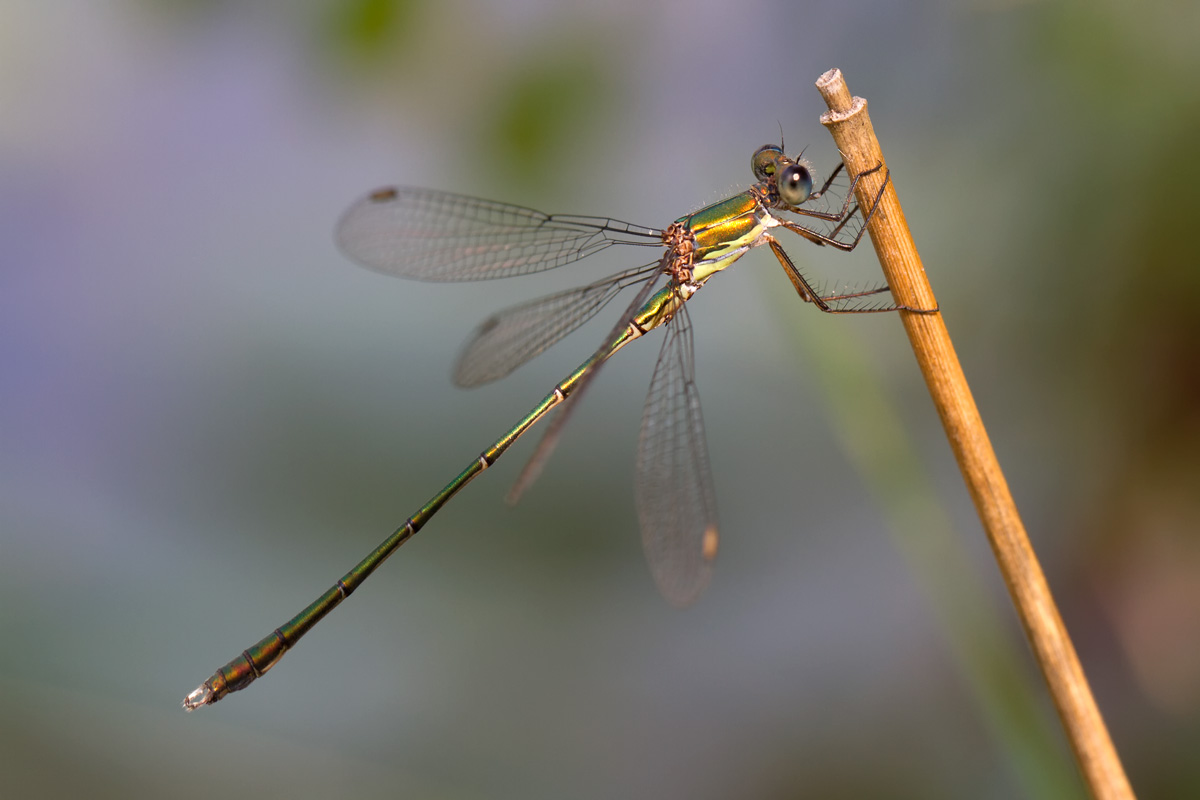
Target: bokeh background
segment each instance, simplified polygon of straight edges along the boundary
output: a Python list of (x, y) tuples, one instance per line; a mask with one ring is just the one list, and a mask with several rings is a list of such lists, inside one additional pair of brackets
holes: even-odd
[[(37, 797), (392, 796), (451, 798), (1082, 797), (1080, 783), (895, 317), (830, 318), (803, 307), (768, 253), (748, 256), (691, 304), (701, 388), (724, 533), (718, 573), (704, 598), (683, 612), (660, 600), (641, 558), (631, 484), (636, 428), (657, 345), (633, 346), (605, 369), (540, 482), (515, 509), (501, 501), (531, 443), (476, 482), (260, 684), (189, 716), (178, 708), (184, 693), (324, 590), (588, 354), (611, 321), (598, 322), (501, 383), (468, 393), (451, 387), (448, 370), (469, 328), (497, 307), (629, 266), (610, 253), (557, 274), (481, 285), (423, 285), (352, 267), (331, 243), (335, 219), (359, 194), (390, 181), (432, 186), (555, 210), (609, 215), (656, 226), (747, 185), (751, 151), (780, 137), (826, 170), (837, 160), (812, 81), (836, 65), (869, 108), (969, 379), (1131, 780), (1142, 798), (1200, 796), (1200, 266), (1191, 237), (1200, 209), (1200, 5), (1169, 2), (657, 2), (322, 0), (286, 3), (10, 0), (0, 5), (0, 795)], [(868, 248), (847, 258), (796, 242), (789, 249), (819, 275), (874, 269)]]

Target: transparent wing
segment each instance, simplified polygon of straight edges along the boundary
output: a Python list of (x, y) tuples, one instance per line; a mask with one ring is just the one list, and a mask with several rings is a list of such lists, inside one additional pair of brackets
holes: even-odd
[(669, 252), (660, 260), (651, 279), (646, 281), (601, 345), (589, 360), (587, 369), (579, 378), (549, 424), (537, 446), (508, 493), (506, 500), (511, 504), (518, 502), (523, 493), (536, 481), (546, 463), (556, 447), (562, 431), (590, 385), (613, 352), (613, 345), (654, 292), (660, 279), (665, 277), (665, 270), (670, 260)]
[(651, 383), (645, 407), (636, 460), (635, 495), (645, 553), (659, 590), (670, 603), (681, 607), (698, 598), (710, 578), (717, 547), (718, 531), (715, 500), (698, 395), (694, 380), (693, 335), (685, 305), (666, 326), (666, 335)]
[(477, 328), (458, 359), (454, 373), (454, 382), (461, 387), (472, 387), (500, 379), (557, 342), (591, 318), (621, 291), (629, 286), (647, 279), (659, 270), (659, 261), (623, 272), (592, 284), (540, 298), (502, 311), (486, 320)]
[(350, 258), (376, 271), (425, 281), (461, 281), (491, 279), (536, 272), (568, 264), (615, 244), (661, 245), (661, 231), (606, 218), (546, 214), (523, 207), (426, 189), (393, 187), (375, 191), (355, 203), (340, 220), (336, 234), (337, 244)]

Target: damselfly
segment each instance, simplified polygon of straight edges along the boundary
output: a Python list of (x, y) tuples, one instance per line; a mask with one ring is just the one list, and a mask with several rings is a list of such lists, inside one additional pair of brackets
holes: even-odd
[(514, 497), (533, 480), (554, 445), (567, 414), (602, 365), (620, 349), (654, 329), (666, 330), (648, 394), (637, 448), (635, 494), (644, 549), (659, 590), (673, 604), (684, 605), (696, 598), (709, 579), (718, 541), (717, 513), (697, 390), (693, 380), (693, 336), (686, 303), (707, 281), (757, 246), (768, 245), (801, 298), (827, 313), (858, 313), (893, 310), (897, 306), (880, 298), (887, 285), (821, 295), (794, 263), (772, 233), (775, 228), (790, 231), (815, 244), (854, 250), (887, 184), (887, 171), (866, 213), (852, 199), (861, 177), (883, 169), (882, 164), (849, 180), (840, 206), (820, 201), (844, 172), (841, 164), (816, 192), (808, 162), (787, 157), (781, 146), (764, 145), (751, 158), (756, 183), (743, 192), (676, 220), (663, 231), (606, 218), (545, 214), (522, 207), (431, 190), (393, 187), (373, 192), (348, 209), (336, 230), (339, 247), (355, 261), (380, 272), (426, 281), (471, 281), (522, 275), (562, 266), (618, 244), (662, 249), (654, 261), (587, 285), (512, 307), (488, 319), (474, 332), (455, 369), (456, 384), (474, 386), (501, 378), (586, 322), (625, 288), (638, 287), (636, 295), (596, 351), (377, 548), (306, 609), (220, 669), (182, 701), (189, 711), (244, 688), (272, 667), (311, 628), (341, 602), (471, 480), (490, 466), (528, 429), (568, 398), (514, 487)]

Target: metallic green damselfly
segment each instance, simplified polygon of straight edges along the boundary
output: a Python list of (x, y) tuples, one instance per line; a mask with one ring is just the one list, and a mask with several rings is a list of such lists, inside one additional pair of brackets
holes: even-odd
[[(512, 307), (488, 319), (475, 332), (457, 363), (454, 382), (467, 387), (500, 379), (586, 322), (625, 288), (639, 287), (636, 295), (597, 350), (378, 547), (306, 609), (220, 669), (182, 701), (187, 711), (215, 702), (260, 677), (472, 479), (489, 467), (520, 437), (551, 410), (571, 399), (553, 422), (513, 490), (515, 496), (533, 480), (554, 445), (568, 413), (603, 364), (622, 347), (658, 327), (666, 330), (646, 401), (637, 452), (635, 494), (644, 548), (658, 588), (670, 602), (683, 606), (696, 598), (708, 581), (717, 549), (718, 525), (699, 400), (693, 377), (693, 335), (685, 303), (710, 279), (756, 247), (768, 244), (801, 298), (828, 313), (859, 313), (894, 310), (897, 306), (879, 298), (887, 285), (822, 295), (799, 270), (771, 232), (775, 228), (787, 229), (814, 243), (848, 251), (856, 248), (887, 184), (887, 171), (866, 213), (852, 199), (860, 178), (884, 168), (880, 165), (849, 180), (840, 206), (818, 202), (844, 174), (840, 164), (817, 192), (807, 162), (785, 156), (782, 146), (764, 145), (751, 158), (756, 183), (743, 192), (676, 220), (664, 230), (596, 217), (545, 214), (522, 207), (431, 190), (394, 187), (373, 192), (350, 207), (337, 228), (338, 245), (351, 259), (380, 272), (426, 281), (471, 281), (522, 275), (562, 266), (618, 244), (662, 249), (654, 261), (587, 285)], [(784, 214), (806, 219), (808, 226)]]

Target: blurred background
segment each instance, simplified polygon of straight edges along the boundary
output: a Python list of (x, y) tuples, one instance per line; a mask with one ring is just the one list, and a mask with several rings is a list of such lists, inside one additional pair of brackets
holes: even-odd
[[(1200, 208), (1200, 5), (1163, 2), (782, 3), (401, 0), (9, 2), (0, 5), (0, 792), (7, 796), (395, 796), (450, 798), (1082, 797), (1081, 783), (895, 316), (832, 318), (802, 306), (769, 253), (753, 252), (689, 305), (724, 542), (709, 592), (684, 612), (661, 601), (641, 557), (631, 481), (638, 420), (658, 344), (633, 346), (612, 362), (579, 409), (545, 475), (516, 508), (502, 502), (531, 441), (470, 487), (261, 683), (189, 716), (178, 707), (183, 694), (325, 590), (589, 354), (612, 321), (609, 315), (501, 382), (469, 393), (452, 387), (448, 371), (469, 329), (496, 308), (633, 265), (611, 252), (553, 274), (485, 284), (433, 285), (396, 280), (351, 266), (331, 242), (337, 216), (361, 193), (390, 182), (424, 185), (565, 212), (609, 215), (655, 227), (747, 186), (753, 149), (781, 136), (825, 173), (838, 161), (812, 81), (835, 65), (865, 98), (964, 367), (1133, 786), (1142, 798), (1200, 796), (1200, 269), (1188, 233)], [(874, 274), (869, 246), (847, 258), (794, 240), (788, 250), (817, 275)]]

